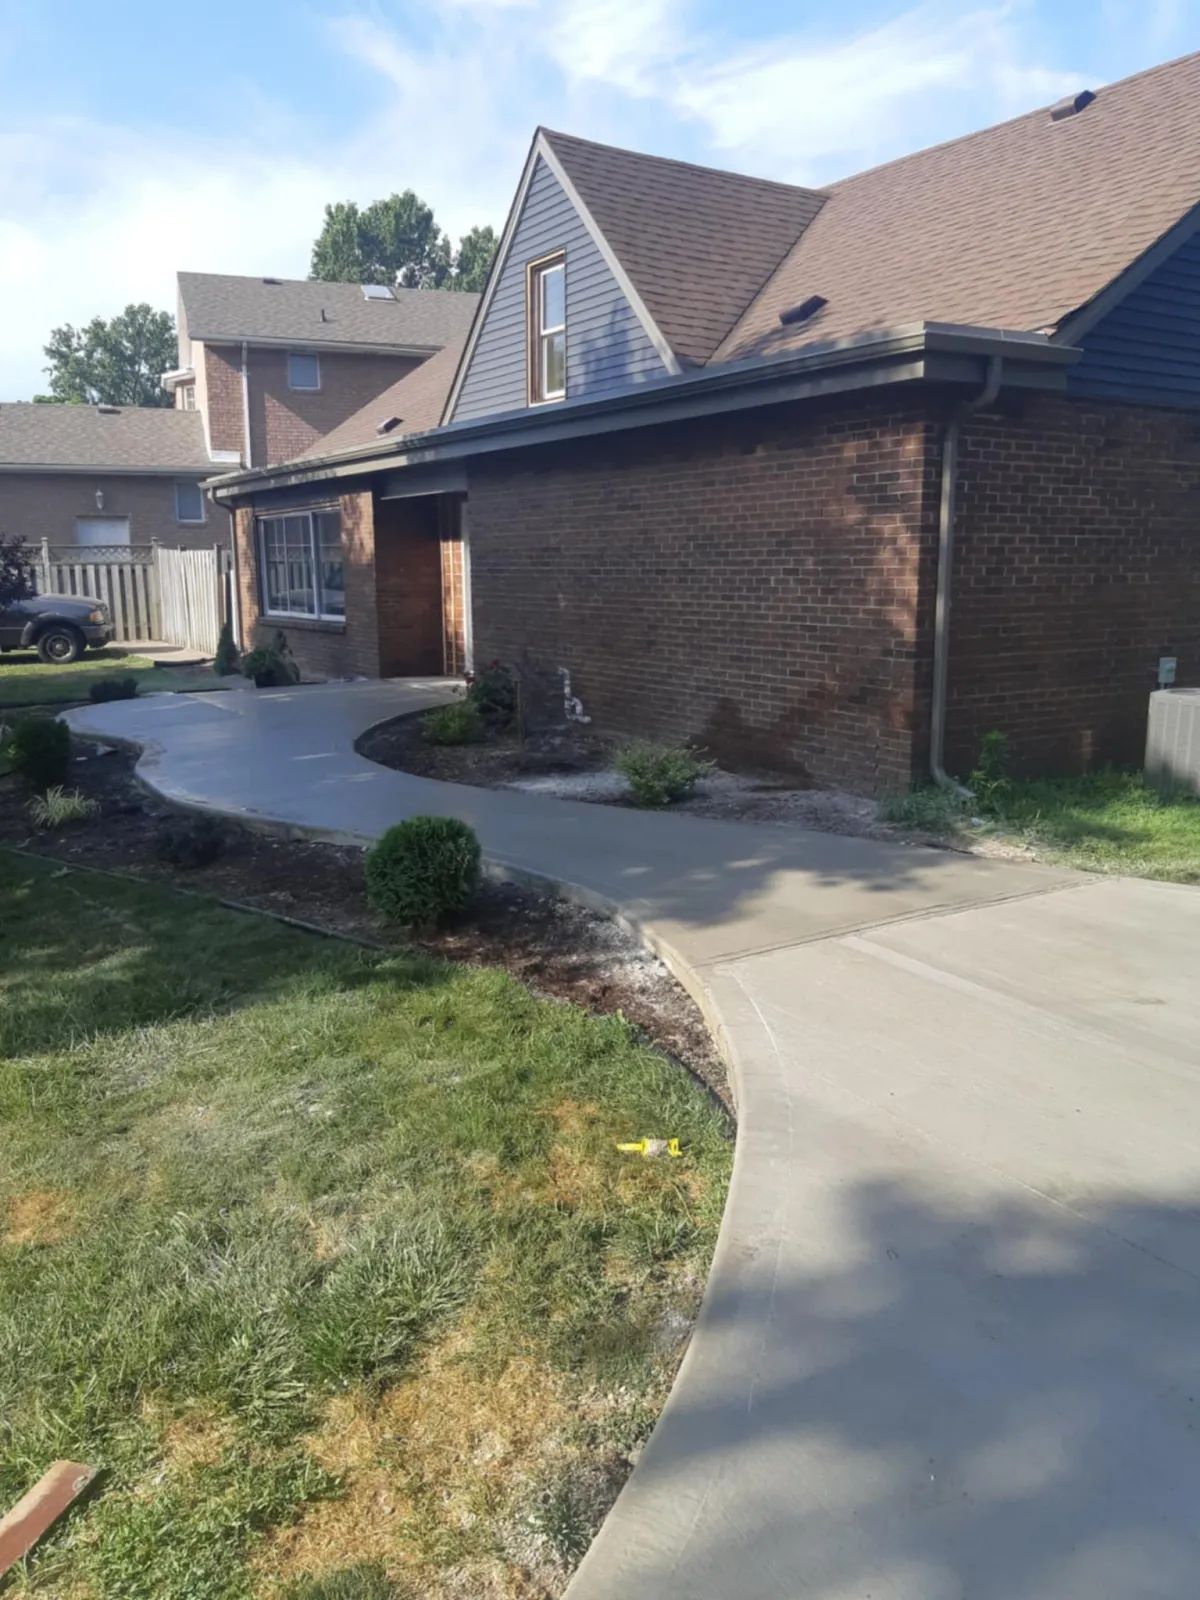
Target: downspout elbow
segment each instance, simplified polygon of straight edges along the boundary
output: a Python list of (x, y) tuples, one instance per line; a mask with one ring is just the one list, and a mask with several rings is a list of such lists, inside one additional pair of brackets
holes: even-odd
[(989, 358), (985, 384), (979, 394), (958, 407), (946, 429), (942, 455), (934, 645), (934, 661), (930, 748), (930, 775), (938, 786), (969, 798), (970, 791), (949, 777), (944, 768), (945, 727), (948, 701), (950, 621), (956, 518), (956, 500), (958, 453), (962, 421), (995, 401), (1003, 382), (1003, 356)]

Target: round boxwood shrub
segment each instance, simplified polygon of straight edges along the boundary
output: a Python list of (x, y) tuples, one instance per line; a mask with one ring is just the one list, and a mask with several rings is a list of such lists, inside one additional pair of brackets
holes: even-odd
[(138, 679), (132, 674), (127, 676), (101, 679), (89, 685), (89, 700), (93, 703), (101, 703), (136, 698), (138, 694)]
[(7, 756), (10, 767), (34, 793), (43, 794), (52, 787), (64, 785), (68, 774), (71, 752), (71, 736), (66, 724), (47, 717), (28, 715), (19, 719), (13, 727), (7, 746)]
[(465, 909), (477, 892), (481, 875), (481, 847), (473, 829), (454, 818), (417, 816), (390, 828), (365, 857), (365, 875), (368, 898), (373, 908), (391, 920), (410, 925), (431, 926)]
[(421, 722), (422, 735), (426, 742), (446, 746), (461, 745), (481, 741), (484, 736), (484, 727), (481, 715), (473, 703), (463, 700), (457, 700), (426, 713)]

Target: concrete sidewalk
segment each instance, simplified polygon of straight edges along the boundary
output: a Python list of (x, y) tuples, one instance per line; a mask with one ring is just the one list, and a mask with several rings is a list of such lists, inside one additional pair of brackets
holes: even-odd
[(638, 922), (701, 1002), (731, 1061), (741, 1121), (734, 1177), (702, 1316), (667, 1407), (639, 1465), (570, 1587), (571, 1600), (885, 1600), (1122, 1600), (1194, 1596), (1200, 1567), (1200, 1132), (1199, 893), (1172, 886), (1082, 877), (864, 840), (599, 807), (435, 784), (382, 769), (353, 755), (353, 736), (375, 721), (437, 700), (442, 684), (369, 684), (113, 704), (68, 714), (75, 729), (144, 745), (143, 776), (173, 800), (361, 841), (417, 810), (460, 815), (475, 825), (492, 860), (556, 880)]

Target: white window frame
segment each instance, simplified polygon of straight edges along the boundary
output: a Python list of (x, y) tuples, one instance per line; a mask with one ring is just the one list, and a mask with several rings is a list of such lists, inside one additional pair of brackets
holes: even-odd
[[(345, 577), (346, 559), (340, 519), (340, 506), (334, 503), (257, 515), (255, 519), (255, 551), (258, 568), (260, 602), (263, 618), (345, 624)], [(313, 576), (314, 610), (296, 610), (271, 607), (268, 589), (268, 561), (266, 547), (266, 524), (290, 519), (305, 519), (307, 526), (309, 559)], [(320, 514), (337, 514), (339, 518), (339, 548), (341, 552), (343, 610), (331, 611), (323, 608), (324, 597), (316, 518)]]
[[(288, 353), (287, 360), (288, 385), (290, 390), (294, 392), (315, 393), (321, 391), (321, 371), (319, 354), (310, 352), (297, 351)], [(297, 361), (311, 361), (314, 365), (317, 380), (314, 384), (304, 384), (295, 382), (293, 363)]]
[(181, 409), (187, 411), (196, 411), (196, 386), (193, 381), (180, 386), (181, 400)]
[[(528, 393), (530, 405), (551, 404), (566, 399), (567, 329), (565, 252), (560, 251), (527, 264), (528, 368)], [(563, 295), (563, 322), (551, 325), (545, 323), (545, 284), (548, 277), (557, 272), (562, 273)], [(547, 352), (551, 340), (560, 335), (563, 343), (563, 376), (561, 388), (551, 390), (546, 387)]]
[[(174, 487), (175, 522), (180, 525), (196, 526), (203, 525), (206, 521), (206, 512), (204, 492), (198, 483), (194, 480), (175, 480)], [(180, 507), (180, 489), (195, 489), (199, 495), (200, 513), (199, 517), (190, 517), (182, 515)]]

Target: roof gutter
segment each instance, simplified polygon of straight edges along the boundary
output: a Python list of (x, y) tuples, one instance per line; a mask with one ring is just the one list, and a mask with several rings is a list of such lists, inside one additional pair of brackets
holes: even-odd
[[(1004, 353), (1020, 365), (1022, 382), (1057, 388), (1065, 383), (1065, 371), (1082, 352), (1052, 343), (1043, 336), (938, 324), (919, 324), (807, 347), (784, 356), (717, 365), (649, 381), (603, 398), (562, 402), (557, 406), (513, 411), (470, 422), (456, 423), (254, 473), (226, 474), (210, 484), (217, 500), (235, 499), (257, 491), (419, 466), (529, 445), (578, 438), (653, 423), (662, 423), (890, 383), (923, 379), (963, 383), (977, 381), (979, 358)], [(1011, 382), (1019, 381), (1010, 364)]]
[(339, 341), (316, 338), (299, 333), (290, 337), (265, 336), (257, 333), (243, 336), (228, 333), (207, 335), (196, 333), (191, 335), (193, 342), (218, 346), (235, 346), (248, 343), (256, 348), (352, 354), (374, 354), (427, 359), (440, 352), (445, 345)]
[(948, 699), (949, 637), (956, 513), (956, 483), (961, 423), (975, 413), (991, 405), (998, 396), (1004, 377), (1004, 356), (997, 354), (989, 357), (985, 385), (976, 396), (959, 405), (947, 427), (943, 443), (934, 642), (934, 669), (930, 745), (930, 773), (938, 786), (968, 797), (971, 792), (950, 778), (944, 770), (945, 725)]

